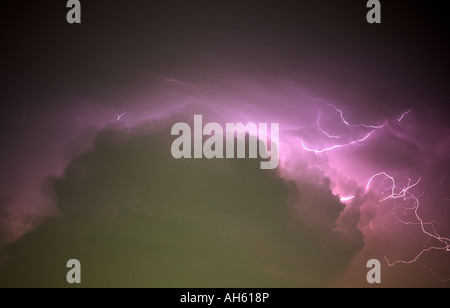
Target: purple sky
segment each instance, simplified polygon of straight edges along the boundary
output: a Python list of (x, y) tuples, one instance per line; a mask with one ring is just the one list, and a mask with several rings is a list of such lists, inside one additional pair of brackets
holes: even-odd
[[(4, 45), (1, 67), (3, 114), (1, 123), (2, 153), (0, 183), (0, 245), (4, 247), (44, 222), (43, 218), (62, 214), (56, 201), (43, 193), (49, 184), (48, 176), (59, 176), (72, 160), (93, 148), (92, 142), (101, 128), (138, 127), (144, 121), (173, 125), (173, 117), (180, 116), (190, 119), (200, 111), (208, 121), (280, 123), (280, 177), (293, 183), (298, 195), (289, 199), (302, 225), (339, 232), (341, 242), (356, 249), (347, 266), (331, 284), (337, 286), (360, 286), (367, 260), (378, 257), (383, 264), (385, 286), (450, 286), (441, 280), (450, 279), (450, 239), (450, 176), (449, 75), (449, 35), (440, 3), (420, 4), (413, 0), (395, 4), (383, 3), (383, 24), (369, 26), (365, 21), (366, 7), (359, 1), (304, 1), (300, 3), (249, 2), (244, 4), (206, 3), (159, 5), (139, 1), (83, 3), (83, 24), (71, 26), (64, 23), (65, 8), (45, 1), (22, 3), (3, 1), (0, 9), (11, 13), (0, 20)], [(340, 211), (334, 203), (335, 199), (346, 198)], [(368, 189), (367, 185), (373, 176), (381, 172), (386, 173), (375, 178)]]

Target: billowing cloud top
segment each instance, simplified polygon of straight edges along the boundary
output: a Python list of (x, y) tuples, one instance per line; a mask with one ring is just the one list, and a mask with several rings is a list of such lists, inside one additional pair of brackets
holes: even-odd
[[(11, 259), (9, 266), (0, 273), (1, 286), (66, 286), (64, 271), (67, 260), (74, 258), (82, 262), (84, 286), (213, 287), (236, 286), (244, 287), (327, 286), (339, 273), (343, 271), (362, 246), (362, 236), (355, 242), (345, 240), (340, 231), (336, 231), (337, 221), (344, 207), (330, 189), (330, 181), (326, 180), (318, 187), (304, 185), (300, 187), (284, 180), (274, 171), (260, 170), (258, 161), (249, 159), (205, 160), (175, 160), (169, 153), (171, 141), (170, 126), (151, 123), (143, 123), (132, 128), (108, 127), (99, 131), (90, 150), (72, 160), (61, 177), (48, 180), (47, 188), (63, 215), (50, 220), (8, 249)], [(356, 232), (354, 223), (344, 225)]]

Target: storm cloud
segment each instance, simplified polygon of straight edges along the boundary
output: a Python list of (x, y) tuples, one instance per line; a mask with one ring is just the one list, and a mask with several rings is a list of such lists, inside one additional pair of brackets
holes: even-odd
[(131, 128), (110, 126), (98, 131), (91, 148), (70, 161), (62, 176), (47, 180), (47, 191), (62, 213), (60, 217), (50, 219), (7, 249), (10, 261), (0, 274), (1, 286), (67, 286), (65, 279), (65, 264), (70, 259), (80, 259), (82, 266), (83, 286), (207, 287), (249, 287), (326, 286), (345, 270), (351, 259), (362, 247), (362, 242), (349, 244), (336, 229), (338, 219), (344, 207), (332, 193), (327, 179), (320, 187), (298, 189), (297, 184), (283, 180), (277, 172), (260, 170), (258, 161), (249, 159), (205, 160), (175, 160), (170, 154), (170, 125), (148, 122)]

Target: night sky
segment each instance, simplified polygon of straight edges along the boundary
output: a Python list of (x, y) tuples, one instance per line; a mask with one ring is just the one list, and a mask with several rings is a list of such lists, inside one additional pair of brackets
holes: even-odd
[[(376, 258), (382, 262), (382, 287), (450, 287), (450, 107), (450, 26), (443, 1), (382, 1), (382, 24), (367, 24), (366, 0), (252, 1), (201, 1), (81, 0), (82, 24), (67, 24), (66, 1), (4, 1), (0, 3), (1, 52), (0, 65), (2, 115), (0, 123), (0, 287), (66, 287), (67, 259), (81, 260), (84, 286), (195, 287), (374, 287), (366, 282), (367, 260)], [(202, 114), (205, 122), (280, 123), (280, 166), (275, 170), (261, 170), (256, 159), (174, 159), (170, 151), (172, 142), (171, 127), (178, 122), (192, 123), (195, 114)]]

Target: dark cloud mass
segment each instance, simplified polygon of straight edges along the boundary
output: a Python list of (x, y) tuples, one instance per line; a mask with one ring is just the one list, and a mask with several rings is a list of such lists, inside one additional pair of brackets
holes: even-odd
[[(220, 287), (227, 286), (256, 287), (305, 286), (327, 286), (334, 277), (345, 269), (350, 260), (359, 251), (360, 245), (351, 245), (340, 239), (340, 233), (334, 230), (343, 206), (331, 192), (328, 181), (313, 191), (307, 188), (296, 193), (295, 185), (287, 183), (274, 172), (261, 170), (257, 160), (174, 160), (170, 153), (171, 138), (168, 129), (158, 127), (151, 123), (145, 123), (133, 128), (111, 127), (99, 131), (90, 150), (72, 160), (62, 176), (51, 180), (49, 191), (62, 212), (62, 216), (50, 220), (8, 248), (10, 263), (0, 274), (1, 286), (67, 286), (65, 262), (73, 257), (82, 261), (84, 286)], [(299, 210), (299, 205), (307, 208), (307, 221), (292, 213)], [(287, 201), (293, 194), (297, 195), (296, 200)]]

